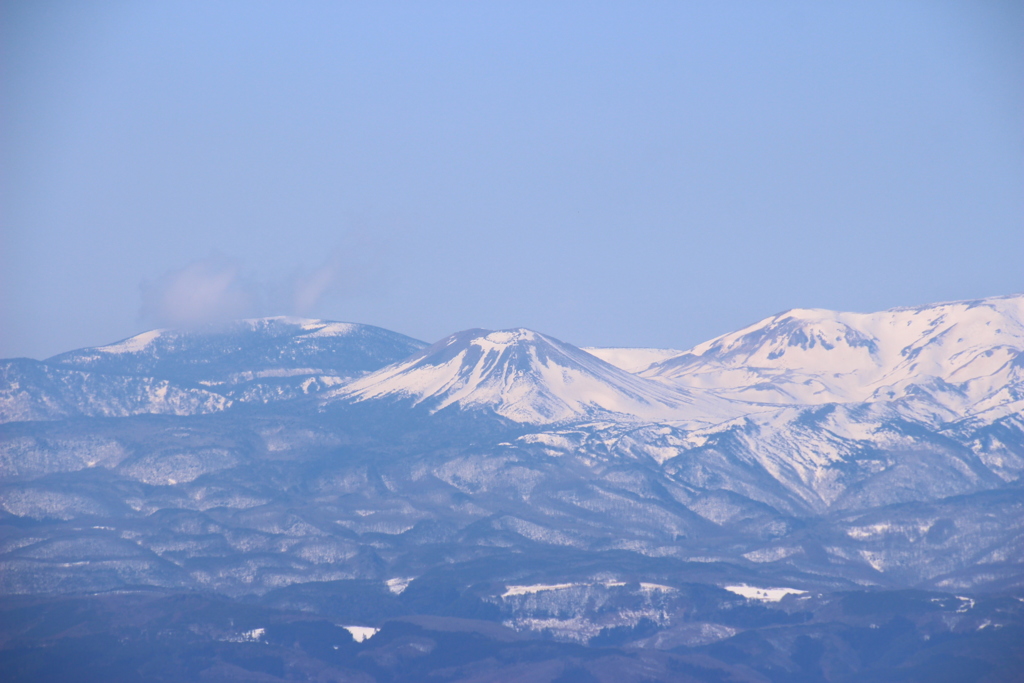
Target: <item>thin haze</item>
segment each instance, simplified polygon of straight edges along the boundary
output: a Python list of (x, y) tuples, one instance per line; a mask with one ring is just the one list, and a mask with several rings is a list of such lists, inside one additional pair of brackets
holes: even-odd
[(792, 306), (866, 310), (1020, 292), (1024, 287), (1024, 17), (1017, 2), (639, 3), (41, 2), (4, 2), (0, 46), (3, 295), (1, 356), (44, 357), (67, 349), (109, 342), (157, 325), (183, 325), (235, 316), (297, 314), (375, 324), (427, 340), (470, 327), (531, 327), (580, 345), (688, 346)]

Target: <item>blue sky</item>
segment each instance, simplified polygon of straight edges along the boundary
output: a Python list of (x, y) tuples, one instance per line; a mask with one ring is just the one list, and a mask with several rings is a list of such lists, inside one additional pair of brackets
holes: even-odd
[(630, 3), (50, 2), (35, 0), (0, 5), (1, 356), (43, 357), (72, 348), (109, 342), (155, 326), (186, 325), (235, 316), (294, 314), (371, 323), (430, 341), (464, 328), (528, 326), (580, 345), (688, 346), (791, 307), (861, 310), (1024, 292), (1024, 11), (1016, 2)]

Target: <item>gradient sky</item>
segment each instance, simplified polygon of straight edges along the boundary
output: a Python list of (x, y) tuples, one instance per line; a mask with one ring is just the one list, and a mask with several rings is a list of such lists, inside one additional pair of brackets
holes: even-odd
[(60, 2), (9, 0), (0, 5), (0, 268), (0, 356), (44, 357), (73, 348), (110, 342), (155, 326), (186, 325), (235, 316), (294, 314), (370, 323), (432, 341), (460, 328), (529, 326), (575, 344), (686, 347), (791, 307), (864, 311), (1024, 291), (1024, 11), (1020, 2), (864, 2), (474, 3), (208, 2)]

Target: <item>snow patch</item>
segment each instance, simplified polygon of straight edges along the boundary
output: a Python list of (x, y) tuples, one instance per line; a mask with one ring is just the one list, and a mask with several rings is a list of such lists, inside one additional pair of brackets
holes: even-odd
[(163, 334), (165, 330), (160, 329), (156, 329), (136, 335), (117, 343), (106, 346), (98, 347), (94, 350), (109, 354), (137, 353), (143, 350), (152, 342)]
[(547, 591), (567, 589), (579, 585), (574, 583), (565, 583), (563, 584), (549, 584), (519, 585), (507, 586), (506, 591), (500, 596), (503, 598), (514, 596), (530, 594)]
[(652, 583), (641, 582), (640, 584), (641, 590), (646, 591), (671, 592), (675, 592), (679, 589), (669, 586)]
[(758, 563), (773, 562), (784, 559), (800, 552), (801, 548), (787, 547), (773, 547), (760, 549), (746, 553), (742, 556), (747, 560)]
[(238, 643), (245, 642), (260, 642), (265, 634), (266, 630), (265, 628), (254, 628), (254, 629), (226, 637), (224, 640), (228, 642), (234, 642)]
[(380, 629), (378, 628), (362, 626), (341, 626), (351, 634), (354, 640), (358, 643), (364, 642), (378, 633)]
[(408, 586), (413, 581), (415, 577), (397, 577), (395, 578), (389, 579), (385, 582), (389, 591), (396, 595), (400, 595)]
[(767, 588), (763, 588), (752, 586), (745, 584), (724, 586), (725, 590), (729, 591), (742, 596), (746, 598), (766, 602), (778, 602), (787, 595), (799, 595), (806, 594), (807, 591), (791, 588), (777, 587)]
[(311, 338), (346, 336), (358, 330), (359, 324), (335, 322), (328, 323), (316, 322), (302, 325), (302, 329), (309, 333), (303, 336)]

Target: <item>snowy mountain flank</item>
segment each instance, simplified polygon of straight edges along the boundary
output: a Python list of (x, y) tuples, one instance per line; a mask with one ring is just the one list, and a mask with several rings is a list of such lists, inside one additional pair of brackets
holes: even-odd
[(238, 321), (228, 325), (188, 330), (152, 330), (109, 345), (70, 351), (42, 361), (15, 359), (2, 362), (3, 381), (0, 385), (0, 421), (58, 419), (77, 415), (117, 417), (138, 414), (200, 414), (222, 410), (237, 403), (260, 403), (297, 398), (326, 389), (405, 357), (428, 344), (409, 337), (373, 326), (296, 318), (274, 317)]
[[(991, 420), (1022, 412), (1024, 396), (1024, 295), (862, 314), (796, 308), (686, 350), (625, 348), (578, 348), (532, 330), (466, 330), (431, 345), (373, 326), (282, 317), (244, 320), (225, 327), (190, 331), (152, 330), (114, 344), (60, 354), (42, 362), (17, 359), (6, 362), (3, 419), (44, 419), (65, 414), (55, 406), (66, 400), (90, 403), (89, 377), (134, 377), (154, 386), (136, 407), (111, 407), (88, 414), (175, 413), (224, 409), (234, 401), (263, 402), (322, 392), (324, 402), (406, 399), (435, 411), (454, 406), (464, 409), (487, 409), (519, 423), (546, 424), (584, 419), (600, 411), (651, 421), (718, 423), (782, 406), (882, 403), (909, 417), (936, 424), (976, 417)], [(21, 373), (35, 373), (48, 393), (34, 397), (18, 393)], [(195, 400), (174, 399), (174, 411), (152, 397), (160, 390), (177, 397), (195, 393)], [(222, 395), (227, 401), (200, 400), (197, 391)]]
[(454, 405), (466, 410), (485, 407), (501, 416), (520, 423), (543, 424), (582, 419), (605, 413), (655, 420), (684, 419), (697, 416), (692, 393), (645, 380), (557, 339), (525, 329), (498, 331), (470, 330), (454, 334), (408, 359), (358, 379), (327, 394), (325, 400), (365, 401), (392, 398), (409, 399), (414, 405), (426, 403), (434, 412)]
[(516, 422), (542, 424), (583, 419), (598, 410), (650, 420), (719, 422), (784, 406), (884, 403), (907, 416), (937, 424), (984, 414), (992, 419), (1022, 412), (1024, 396), (1024, 297), (1015, 296), (864, 314), (795, 309), (683, 351), (660, 349), (580, 349), (540, 333), (522, 329), (498, 331), (470, 330), (450, 336), (419, 354), (331, 391), (330, 399), (370, 400), (402, 397), (438, 410), (454, 405), (464, 408), (486, 407)]
[[(891, 638), (908, 652), (957, 639), (1024, 632), (1024, 456), (1024, 295), (861, 313), (793, 309), (688, 349), (580, 348), (531, 329), (465, 330), (431, 344), (369, 325), (291, 318), (264, 318), (193, 330), (153, 330), (113, 344), (46, 358), (0, 361), (0, 601), (133, 594), (199, 595), (247, 610), (278, 610), (303, 624), (279, 642), (298, 643), (320, 618), (338, 647), (364, 648), (349, 661), (406, 672), (385, 680), (417, 680), (426, 670), (400, 668), (446, 641), (428, 628), (464, 630), (502, 643), (537, 642), (624, 648), (639, 680), (677, 680), (684, 667), (720, 667), (721, 676), (696, 668), (691, 680), (905, 680), (894, 674), (862, 677), (876, 661), (852, 655), (886, 621), (889, 602), (913, 601), (914, 635)], [(225, 620), (184, 630), (184, 637), (271, 647), (275, 630), (256, 621), (230, 630)], [(842, 678), (799, 677), (808, 637)], [(520, 677), (519, 661), (492, 680), (553, 680), (557, 673)]]
[(939, 419), (954, 419), (991, 410), (1020, 413), (1024, 372), (1024, 296), (1010, 296), (977, 301), (951, 303), (866, 314), (797, 309), (778, 314), (741, 330), (713, 339), (678, 355), (652, 364), (641, 375), (686, 388), (705, 388), (742, 401), (792, 405), (810, 405), (912, 399), (932, 403)]
[(152, 330), (110, 345), (79, 350), (57, 355), (44, 362), (52, 365), (108, 374), (149, 376), (214, 385), (242, 383), (263, 377), (288, 377), (303, 371), (310, 373), (328, 373), (334, 376), (351, 377), (376, 369), (425, 347), (425, 343), (397, 333), (367, 325), (285, 317), (241, 320), (224, 326), (212, 326), (191, 330)]

